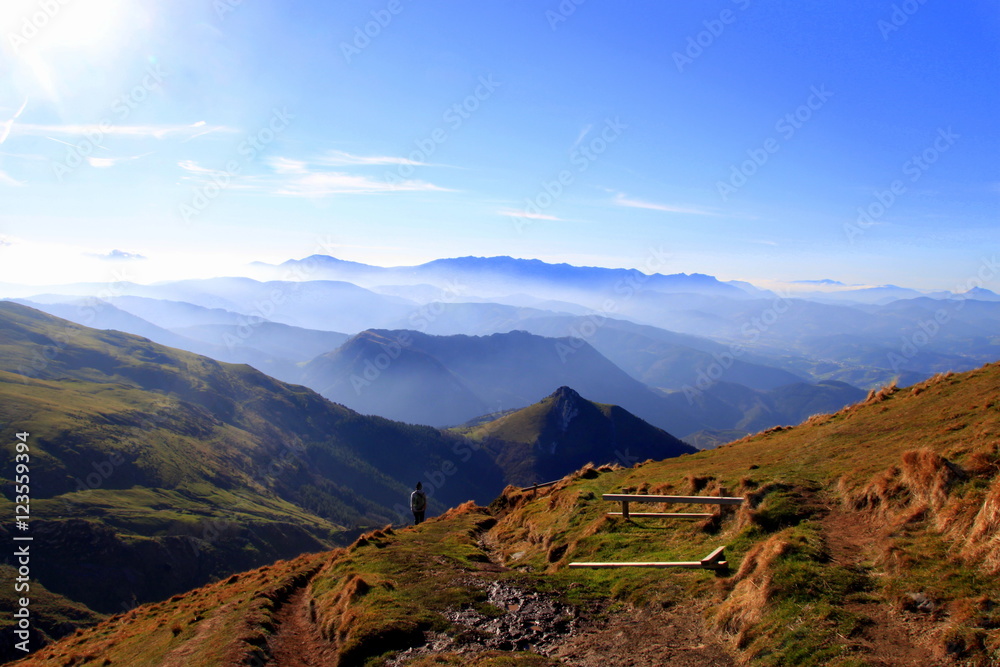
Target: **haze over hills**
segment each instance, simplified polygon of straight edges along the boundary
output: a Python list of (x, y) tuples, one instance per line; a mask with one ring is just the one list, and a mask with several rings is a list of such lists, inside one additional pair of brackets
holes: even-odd
[[(341, 344), (348, 336), (334, 332), (307, 330), (258, 319), (254, 320), (238, 314), (220, 310), (211, 311), (213, 319), (220, 318), (224, 312), (229, 323), (203, 324), (166, 329), (104, 301), (71, 297), (51, 297), (41, 303), (26, 299), (18, 299), (14, 301), (85, 326), (125, 332), (144, 337), (160, 344), (206, 356), (229, 363), (245, 363), (277, 379), (294, 383), (302, 373), (296, 364), (305, 361), (324, 351)], [(175, 302), (168, 302), (167, 312), (203, 308)], [(169, 323), (171, 317), (162, 317)]]
[[(706, 375), (702, 384), (692, 371), (689, 385), (671, 392), (654, 391), (616, 366), (580, 338), (549, 338), (518, 331), (487, 336), (431, 336), (411, 331), (370, 331), (357, 335), (336, 351), (318, 357), (306, 365), (300, 381), (328, 398), (361, 412), (409, 422), (445, 427), (463, 423), (486, 412), (520, 408), (541, 400), (552, 386), (569, 385), (598, 402), (619, 405), (648, 422), (682, 438), (707, 430), (735, 431), (740, 436), (778, 424), (795, 424), (815, 413), (836, 410), (863, 397), (865, 391), (837, 381), (804, 382), (787, 373), (791, 383), (760, 391), (736, 383), (711, 381)], [(682, 352), (667, 359), (678, 359), (676, 366), (685, 364)], [(626, 337), (620, 347), (636, 340)]]
[[(471, 497), (484, 504), (506, 483), (543, 482), (587, 461), (626, 463), (718, 446), (756, 431), (795, 424), (863, 399), (867, 388), (895, 377), (905, 383), (996, 356), (1000, 303), (987, 299), (904, 298), (885, 303), (821, 302), (695, 278), (649, 290), (640, 274), (515, 265), (506, 296), (430, 283), (476, 263), (475, 257), (422, 272), (408, 288), (402, 278), (368, 288), (338, 280), (262, 282), (245, 278), (183, 281), (152, 286), (120, 284), (106, 300), (81, 299), (93, 285), (40, 291), (25, 303), (108, 331), (92, 331), (11, 303), (0, 304), (3, 363), (0, 374), (5, 429), (17, 418), (30, 420), (43, 458), (36, 510), (38, 534), (54, 545), (91, 544), (102, 554), (100, 562), (63, 547), (36, 572), (53, 595), (44, 631), (54, 635), (79, 603), (111, 614), (134, 600), (157, 600), (234, 571), (344, 542), (359, 528), (406, 520), (405, 499), (417, 472), (432, 490), (432, 514)], [(573, 275), (585, 275), (596, 291), (566, 289)], [(95, 585), (111, 571), (130, 573), (108, 588)], [(446, 433), (435, 429), (475, 419), (477, 424)], [(282, 381), (307, 384), (339, 404)], [(542, 288), (531, 287), (537, 269)]]
[[(83, 321), (67, 304), (85, 293), (104, 293), (110, 306), (88, 324), (124, 330), (223, 361), (246, 363), (283, 381), (304, 382), (364, 411), (442, 425), (459, 423), (479, 412), (529, 405), (561, 384), (577, 385), (571, 378), (538, 381), (531, 392), (487, 390), (449, 366), (450, 361), (430, 353), (448, 372), (423, 359), (421, 381), (430, 383), (450, 398), (435, 407), (411, 407), (405, 397), (420, 394), (416, 378), (384, 385), (385, 396), (370, 396), (350, 380), (382, 353), (378, 345), (361, 350), (357, 342), (337, 359), (352, 358), (351, 371), (324, 377), (315, 373), (349, 337), (370, 330), (412, 330), (445, 338), (460, 334), (479, 336), (525, 331), (554, 339), (572, 337), (583, 341), (647, 389), (683, 392), (683, 401), (668, 396), (674, 416), (656, 423), (682, 436), (705, 430), (731, 430), (740, 422), (762, 424), (755, 416), (721, 417), (749, 399), (712, 406), (693, 400), (718, 382), (766, 392), (794, 383), (813, 395), (835, 396), (836, 392), (806, 386), (833, 380), (868, 390), (891, 381), (916, 382), (938, 372), (971, 368), (1000, 357), (1000, 302), (990, 299), (988, 290), (971, 286), (966, 294), (922, 293), (892, 286), (881, 288), (877, 300), (872, 289), (822, 284), (841, 300), (819, 299), (819, 293), (780, 294), (738, 282), (724, 283), (707, 276), (646, 274), (633, 270), (578, 267), (502, 257), (445, 259), (414, 267), (381, 268), (316, 255), (274, 267), (252, 267), (271, 281), (236, 278), (176, 281), (147, 286), (130, 283), (67, 285), (39, 290), (32, 298), (51, 312)], [(645, 405), (605, 396), (652, 420), (659, 393)], [(754, 415), (798, 415), (798, 411), (775, 405)], [(524, 383), (537, 371), (527, 368)], [(132, 320), (114, 308), (143, 319)]]
[(703, 427), (680, 408), (622, 371), (582, 340), (569, 338), (551, 339), (518, 331), (487, 336), (431, 336), (413, 331), (371, 331), (356, 336), (336, 351), (315, 359), (305, 366), (302, 382), (328, 398), (360, 411), (440, 426), (455, 426), (489, 411), (528, 406), (549, 394), (554, 386), (569, 385), (595, 401), (620, 405), (649, 422), (676, 433), (690, 433)]
[(734, 357), (727, 346), (707, 338), (678, 333), (608, 317), (580, 316), (554, 316), (528, 318), (518, 324), (520, 328), (534, 334), (552, 337), (573, 336), (586, 339), (594, 348), (632, 376), (650, 386), (665, 389), (677, 389), (697, 385), (710, 367), (723, 361), (728, 365), (725, 371), (726, 380), (755, 389), (771, 389), (787, 384), (802, 382), (803, 377), (777, 367), (751, 361), (756, 355), (748, 354)]

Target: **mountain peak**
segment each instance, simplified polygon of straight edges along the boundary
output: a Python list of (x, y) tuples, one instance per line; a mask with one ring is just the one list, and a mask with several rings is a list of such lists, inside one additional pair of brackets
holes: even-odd
[(558, 401), (562, 401), (562, 400), (575, 402), (584, 400), (580, 395), (580, 394), (573, 389), (567, 386), (561, 386), (552, 393), (549, 397)]
[(589, 462), (600, 464), (617, 462), (626, 466), (650, 458), (659, 459), (694, 452), (694, 448), (618, 406), (591, 401), (564, 384), (541, 401), (493, 420), (463, 427), (456, 430), (478, 442), (489, 437), (493, 446), (504, 450), (498, 459), (503, 462), (507, 478), (518, 484), (525, 485), (557, 478), (561, 469), (578, 468)]

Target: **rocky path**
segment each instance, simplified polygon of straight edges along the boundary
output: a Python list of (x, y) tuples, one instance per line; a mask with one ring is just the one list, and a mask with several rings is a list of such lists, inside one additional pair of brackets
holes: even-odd
[[(387, 667), (403, 667), (422, 657), (472, 655), (486, 652), (529, 651), (573, 667), (661, 667), (665, 665), (680, 667), (731, 667), (736, 664), (715, 636), (705, 628), (703, 610), (691, 602), (617, 611), (605, 614), (587, 613), (561, 602), (555, 597), (525, 588), (497, 575), (508, 570), (494, 558), (493, 546), (481, 540), (480, 546), (490, 560), (479, 565), (478, 571), (458, 574), (454, 585), (483, 590), (486, 604), (480, 607), (449, 610), (446, 614), (454, 629), (447, 632), (427, 632), (424, 643), (399, 654), (387, 663)], [(336, 647), (322, 637), (308, 604), (310, 586), (307, 580), (275, 614), (276, 631), (268, 645), (269, 660), (264, 667), (317, 667), (336, 663)]]

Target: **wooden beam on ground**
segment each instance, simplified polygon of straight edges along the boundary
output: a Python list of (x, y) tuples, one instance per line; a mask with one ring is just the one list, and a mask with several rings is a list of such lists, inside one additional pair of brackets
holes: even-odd
[(693, 519), (701, 519), (715, 516), (710, 513), (640, 513), (632, 512), (625, 516), (623, 512), (610, 512), (607, 516), (616, 516), (628, 518), (630, 517), (651, 518), (670, 518)]
[(721, 546), (712, 552), (701, 561), (701, 567), (709, 569), (724, 569), (728, 567), (728, 563), (725, 559), (724, 552), (725, 546)]
[(728, 563), (725, 559), (724, 552), (725, 546), (720, 546), (700, 561), (664, 562), (572, 562), (567, 565), (571, 568), (628, 568), (637, 567), (660, 568), (678, 568), (722, 570), (728, 568)]
[(607, 501), (632, 502), (673, 503), (708, 504), (737, 505), (743, 502), (745, 498), (739, 497), (690, 496), (647, 495), (637, 494), (603, 494), (602, 498)]
[(636, 567), (659, 568), (680, 568), (699, 569), (703, 567), (701, 561), (690, 561), (686, 562), (575, 562), (569, 563), (568, 567), (573, 568), (625, 568)]

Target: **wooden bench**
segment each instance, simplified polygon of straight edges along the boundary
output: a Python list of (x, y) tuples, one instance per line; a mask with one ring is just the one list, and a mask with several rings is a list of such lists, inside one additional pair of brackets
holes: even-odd
[(675, 513), (629, 512), (629, 502), (658, 503), (740, 505), (744, 499), (740, 497), (686, 496), (679, 496), (636, 494), (603, 494), (602, 498), (607, 501), (617, 501), (622, 503), (622, 512), (607, 513), (611, 516), (620, 516), (627, 520), (632, 517), (653, 518), (668, 518), (699, 519), (712, 517), (712, 513)]
[[(622, 513), (609, 513), (609, 516), (620, 516), (626, 519), (633, 517), (659, 517), (692, 519), (697, 518), (707, 518), (714, 515), (707, 513), (629, 513), (629, 502), (693, 504), (740, 505), (745, 499), (741, 497), (685, 496), (674, 496), (639, 494), (602, 494), (603, 500), (622, 502)], [(707, 556), (699, 561), (657, 562), (571, 562), (569, 568), (613, 568), (636, 567), (667, 568), (681, 568), (723, 570), (728, 569), (728, 563), (725, 559), (723, 546), (716, 549)]]
[(725, 559), (724, 552), (725, 546), (721, 546), (699, 561), (661, 562), (570, 562), (568, 568), (613, 568), (636, 567), (665, 568), (681, 568), (700, 569), (723, 570), (728, 568), (728, 563)]

